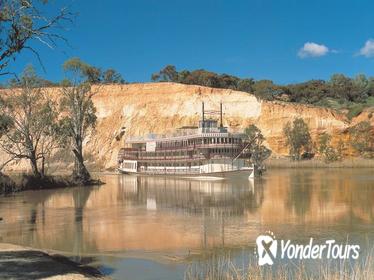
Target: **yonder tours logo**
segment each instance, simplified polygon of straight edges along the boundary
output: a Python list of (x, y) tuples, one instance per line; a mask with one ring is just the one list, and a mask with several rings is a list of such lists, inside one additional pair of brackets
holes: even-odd
[(301, 244), (295, 243), (290, 240), (277, 240), (272, 232), (266, 232), (266, 233), (257, 237), (256, 242), (255, 254), (258, 258), (258, 264), (261, 266), (267, 264), (272, 266), (276, 259), (302, 260), (311, 259), (358, 259), (360, 251), (360, 245), (340, 244), (332, 239), (317, 244), (312, 237), (307, 244)]

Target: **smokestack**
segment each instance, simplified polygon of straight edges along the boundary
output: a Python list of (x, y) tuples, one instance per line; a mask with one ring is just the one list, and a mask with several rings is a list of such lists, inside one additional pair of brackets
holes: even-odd
[(223, 116), (222, 105), (222, 101), (220, 104), (220, 126), (222, 129), (223, 125)]
[(204, 113), (204, 102), (202, 102), (202, 117), (203, 127), (204, 125), (204, 120), (205, 122)]

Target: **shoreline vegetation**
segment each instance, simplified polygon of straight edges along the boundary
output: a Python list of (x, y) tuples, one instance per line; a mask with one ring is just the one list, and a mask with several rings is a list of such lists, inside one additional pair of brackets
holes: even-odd
[(19, 192), (30, 190), (36, 190), (51, 189), (73, 187), (85, 185), (84, 186), (104, 185), (105, 183), (98, 179), (91, 179), (83, 183), (75, 179), (71, 176), (66, 176), (58, 175), (51, 176), (51, 175), (40, 177), (35, 177), (34, 175), (26, 174), (15, 175), (11, 176), (0, 173), (0, 195), (7, 195)]
[[(0, 243), (0, 265), (2, 269), (0, 272), (0, 279), (29, 279), (31, 272), (34, 279), (86, 280), (91, 279), (110, 279), (109, 277), (105, 276), (96, 268), (73, 261), (62, 255), (51, 252), (40, 250), (22, 246), (4, 243)], [(12, 265), (8, 265), (10, 261)]]
[(271, 158), (266, 160), (265, 164), (267, 169), (275, 169), (298, 168), (374, 168), (374, 159), (369, 159), (356, 157), (354, 158), (347, 158), (340, 161), (331, 162), (327, 162), (321, 159), (308, 159), (296, 161), (289, 158)]
[[(106, 183), (96, 179), (92, 179), (88, 182), (83, 183), (74, 179), (72, 176), (66, 175), (47, 175), (41, 178), (37, 178), (31, 174), (23, 173), (10, 172), (6, 174), (0, 172), (0, 195), (8, 195), (14, 193), (30, 190), (34, 190), (51, 189), (73, 187), (84, 185), (85, 186), (102, 185)], [(280, 169), (294, 169), (323, 168), (374, 168), (374, 159), (369, 159), (356, 157), (348, 158), (333, 162), (327, 162), (322, 159), (315, 158), (295, 161), (288, 157), (281, 157), (279, 158), (269, 158), (265, 160), (265, 165), (267, 170)], [(113, 168), (104, 170), (99, 168), (92, 173), (103, 173), (118, 174)]]
[(280, 264), (276, 266), (267, 266), (261, 267), (257, 264), (257, 260), (251, 260), (247, 263), (243, 263), (239, 264), (235, 263), (229, 255), (219, 256), (212, 256), (208, 262), (202, 262), (191, 264), (185, 272), (184, 276), (184, 280), (265, 280), (275, 279), (284, 280), (290, 279), (301, 280), (310, 280), (314, 279), (329, 280), (333, 279), (346, 280), (353, 279), (362, 280), (373, 279), (374, 272), (373, 251), (371, 251), (363, 260), (357, 263), (353, 263), (349, 260), (334, 261), (324, 261), (319, 263), (312, 267), (308, 267), (304, 261), (298, 264)]
[[(37, 76), (34, 68), (27, 66), (18, 81), (18, 89), (13, 86), (9, 93), (0, 97), (0, 148), (7, 154), (8, 159), (0, 165), (0, 194), (32, 189), (45, 189), (81, 185), (97, 185), (103, 183), (92, 178), (85, 164), (85, 159), (83, 153), (84, 143), (88, 134), (95, 130), (96, 122), (96, 109), (91, 98), (95, 93), (92, 89), (86, 73), (87, 65), (78, 59), (69, 59), (63, 65), (65, 75), (70, 77), (65, 86), (60, 89), (60, 96), (57, 102), (45, 93), (42, 87), (43, 79)], [(46, 167), (54, 154), (63, 150), (70, 150), (74, 158), (74, 167), (70, 177), (56, 177), (46, 173)], [(27, 160), (33, 175), (22, 175), (20, 181), (14, 181), (8, 176), (1, 173), (7, 164), (21, 160)]]

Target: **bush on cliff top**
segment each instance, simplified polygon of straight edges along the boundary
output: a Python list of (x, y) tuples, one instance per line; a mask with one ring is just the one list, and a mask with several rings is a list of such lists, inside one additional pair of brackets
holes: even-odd
[(230, 89), (252, 93), (258, 98), (266, 100), (275, 100), (317, 105), (338, 110), (346, 109), (350, 109), (349, 118), (358, 115), (364, 107), (374, 106), (374, 77), (367, 77), (361, 74), (353, 78), (347, 77), (341, 74), (333, 74), (329, 80), (312, 80), (304, 82), (285, 85), (278, 85), (270, 80), (255, 80), (252, 78), (240, 78), (232, 75), (224, 74), (219, 74), (201, 69), (191, 71), (185, 70), (177, 71), (174, 65), (168, 65), (152, 75), (151, 80), (157, 82), (175, 82), (185, 84), (191, 84), (217, 88), (221, 88)]

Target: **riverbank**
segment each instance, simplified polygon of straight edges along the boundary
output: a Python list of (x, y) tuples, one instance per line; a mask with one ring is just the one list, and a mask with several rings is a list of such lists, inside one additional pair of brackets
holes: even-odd
[(0, 243), (0, 279), (37, 279), (60, 280), (78, 280), (101, 279), (103, 280), (111, 278), (106, 277), (99, 271), (97, 269), (74, 262), (63, 256), (12, 244)]
[(374, 168), (374, 159), (354, 158), (350, 158), (335, 162), (327, 163), (320, 159), (314, 159), (306, 160), (294, 161), (288, 158), (272, 158), (267, 160), (266, 160), (265, 164), (268, 169), (291, 168), (350, 168)]
[[(5, 174), (0, 174), (0, 195), (5, 195), (18, 192), (30, 190), (51, 189), (72, 187), (82, 185), (82, 183), (74, 180), (69, 176), (47, 176), (40, 178), (31, 175), (25, 174), (14, 174), (10, 176)], [(92, 179), (84, 184), (86, 186), (100, 185), (105, 184), (99, 180)]]

